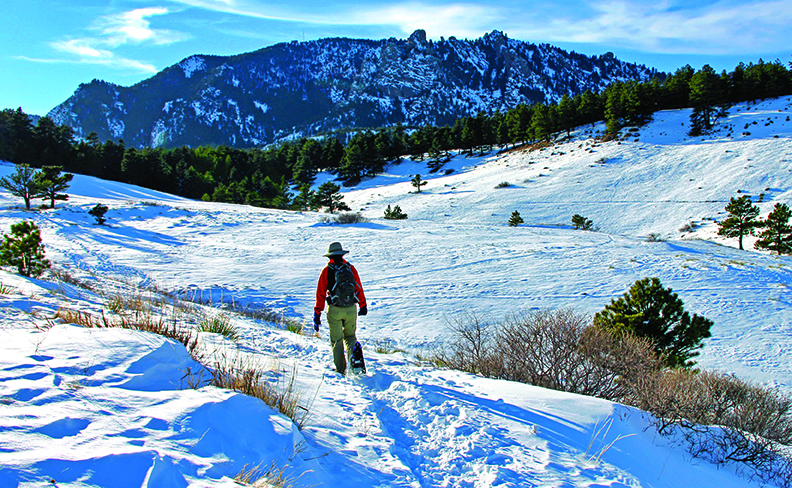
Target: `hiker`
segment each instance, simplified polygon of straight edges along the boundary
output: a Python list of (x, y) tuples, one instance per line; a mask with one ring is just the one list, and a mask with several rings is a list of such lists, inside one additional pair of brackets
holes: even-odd
[(321, 314), (325, 307), (325, 301), (328, 303), (327, 319), (335, 367), (339, 373), (345, 374), (347, 366), (347, 356), (351, 354), (356, 344), (356, 329), (357, 315), (363, 316), (367, 315), (367, 303), (357, 270), (342, 257), (350, 251), (344, 250), (340, 242), (334, 242), (329, 245), (328, 251), (324, 256), (329, 258), (328, 265), (321, 271), (316, 293), (316, 302), (314, 312), (314, 329), (318, 332), (321, 322)]

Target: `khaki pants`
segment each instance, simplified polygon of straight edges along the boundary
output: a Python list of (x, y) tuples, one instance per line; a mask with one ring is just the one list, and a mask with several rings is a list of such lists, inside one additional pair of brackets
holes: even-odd
[(355, 305), (348, 307), (340, 307), (329, 305), (327, 313), (327, 320), (330, 334), (330, 338), (334, 359), (334, 363), (338, 372), (344, 375), (347, 365), (347, 355), (350, 354), (357, 340), (356, 335), (357, 308)]

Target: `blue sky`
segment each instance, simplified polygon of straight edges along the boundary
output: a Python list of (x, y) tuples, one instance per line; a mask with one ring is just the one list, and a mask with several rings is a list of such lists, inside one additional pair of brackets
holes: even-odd
[(0, 109), (21, 107), (27, 113), (43, 115), (69, 97), (80, 84), (100, 79), (128, 87), (193, 54), (231, 55), (251, 51), (280, 42), (336, 37), (383, 39), (391, 37), (405, 38), (416, 29), (425, 29), (429, 38), (451, 37), (475, 39), (495, 29), (505, 32), (509, 37), (535, 43), (547, 43), (591, 56), (612, 51), (618, 58), (672, 72), (687, 63), (696, 68), (709, 64), (717, 70), (731, 71), (738, 62), (792, 61), (792, 11), (787, 0), (728, 1), (686, 0), (538, 0), (402, 1), (382, 0), (354, 1), (278, 0), (3, 0), (0, 9)]

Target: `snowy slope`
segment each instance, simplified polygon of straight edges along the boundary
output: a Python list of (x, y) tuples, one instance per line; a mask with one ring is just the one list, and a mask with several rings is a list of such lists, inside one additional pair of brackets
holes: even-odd
[[(790, 203), (792, 147), (791, 98), (734, 107), (718, 133), (705, 139), (684, 136), (689, 111), (662, 112), (626, 141), (597, 144), (589, 136), (603, 128), (585, 128), (552, 148), (470, 158), (458, 155), (447, 167), (456, 171), (448, 176), (428, 175), (424, 163), (405, 162), (345, 193), (345, 201), (372, 221), (344, 227), (323, 222), (323, 215), (198, 202), (81, 176), (74, 177), (70, 200), (54, 210), (25, 212), (18, 199), (0, 191), (0, 229), (25, 218), (40, 225), (49, 258), (75, 276), (107, 291), (137, 285), (184, 292), (201, 299), (274, 307), (289, 316), (311, 318), (315, 285), (329, 242), (341, 240), (360, 273), (371, 305), (359, 328), (374, 376), (352, 380), (332, 374), (325, 328), (321, 337), (300, 336), (242, 316), (233, 318), (243, 337), (238, 346), (205, 338), (224, 355), (240, 355), (296, 373), (311, 415), (302, 432), (256, 400), (211, 388), (183, 389), (185, 372), (200, 370), (174, 342), (141, 333), (57, 325), (47, 331), (47, 320), (60, 306), (100, 311), (105, 299), (85, 290), (0, 273), (0, 282), (8, 288), (0, 298), (0, 486), (38, 486), (53, 479), (60, 486), (224, 486), (246, 464), (285, 462), (304, 485), (355, 486), (680, 486), (753, 486), (734, 471), (698, 462), (647, 429), (641, 413), (604, 401), (434, 369), (414, 356), (442, 344), (448, 322), (464, 309), (499, 316), (529, 308), (570, 307), (593, 314), (643, 276), (655, 276), (679, 293), (687, 308), (716, 322), (698, 364), (792, 391), (792, 308), (789, 303), (790, 258), (761, 253), (714, 235), (726, 201), (740, 192), (762, 197), (763, 217), (776, 202)], [(108, 227), (96, 227), (86, 211), (98, 202), (110, 206)], [(593, 220), (600, 232), (573, 231), (570, 217), (577, 212)], [(398, 204), (410, 217), (403, 222), (380, 219), (388, 204)], [(430, 181), (420, 194), (411, 193), (410, 175), (418, 173)], [(514, 209), (527, 221), (515, 229), (505, 223)], [(377, 344), (410, 352), (376, 353)], [(613, 422), (607, 435), (593, 438), (604, 423)], [(662, 235), (664, 242), (646, 242), (649, 233)], [(600, 449), (622, 437), (597, 460)], [(13, 169), (0, 164), (0, 176)]]

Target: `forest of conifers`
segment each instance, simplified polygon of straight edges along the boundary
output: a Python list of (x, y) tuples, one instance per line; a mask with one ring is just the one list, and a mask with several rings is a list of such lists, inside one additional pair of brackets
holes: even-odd
[(616, 138), (623, 127), (638, 126), (648, 122), (657, 110), (693, 108), (689, 130), (692, 135), (706, 133), (731, 104), (792, 94), (792, 72), (779, 61), (767, 63), (761, 61), (756, 64), (740, 64), (731, 72), (718, 74), (708, 65), (697, 71), (687, 65), (661, 80), (615, 82), (600, 93), (587, 92), (571, 97), (566, 95), (557, 103), (520, 105), (505, 111), (459, 119), (453, 126), (407, 127), (400, 125), (376, 129), (355, 128), (318, 136), (300, 138), (264, 148), (239, 149), (225, 146), (215, 147), (138, 148), (126, 147), (123, 141), (100, 141), (94, 132), (78, 140), (70, 126), (58, 126), (48, 117), (41, 117), (35, 125), (21, 109), (0, 111), (0, 160), (37, 167), (59, 165), (66, 171), (134, 184), (191, 198), (278, 208), (304, 208), (310, 199), (310, 186), (319, 170), (330, 170), (346, 185), (352, 185), (364, 178), (383, 171), (386, 165), (405, 156), (426, 160), (431, 171), (439, 171), (449, 156), (449, 151), (484, 152), (496, 146), (504, 147), (547, 141), (568, 134), (573, 128), (604, 120), (607, 128), (603, 138)]

